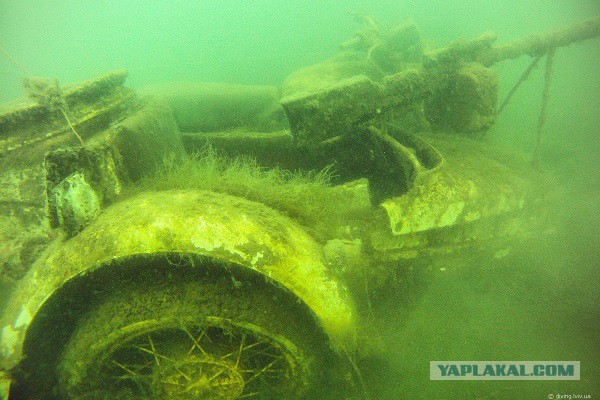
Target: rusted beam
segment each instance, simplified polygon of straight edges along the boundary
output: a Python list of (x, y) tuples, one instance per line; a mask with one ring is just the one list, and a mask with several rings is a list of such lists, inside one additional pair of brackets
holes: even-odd
[(487, 66), (490, 66), (501, 61), (517, 58), (525, 54), (536, 57), (546, 54), (552, 49), (565, 46), (600, 36), (600, 17), (595, 17), (546, 32), (533, 34), (511, 42), (497, 46), (487, 48), (480, 53), (476, 60)]

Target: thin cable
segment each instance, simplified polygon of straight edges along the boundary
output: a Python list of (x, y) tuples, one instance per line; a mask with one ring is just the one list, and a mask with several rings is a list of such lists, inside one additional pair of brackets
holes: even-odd
[(22, 65), (9, 53), (1, 46), (0, 47), (0, 51), (2, 51), (7, 57), (10, 60), (19, 68), (30, 77), (33, 78), (33, 75)]
[(82, 147), (86, 147), (85, 146), (84, 142), (81, 136), (77, 133), (72, 124), (68, 115), (64, 109), (64, 108), (61, 107), (60, 109), (66, 120), (69, 126), (72, 131), (80, 141)]
[(521, 84), (526, 80), (541, 58), (541, 56), (537, 56), (529, 66), (524, 72), (516, 83), (511, 89), (508, 93), (505, 99), (500, 106), (496, 114), (499, 115), (509, 102), (516, 91)]
[(545, 124), (547, 116), (547, 110), (549, 94), (549, 90), (552, 78), (553, 68), (553, 61), (556, 48), (551, 48), (547, 55), (546, 62), (545, 79), (543, 91), (542, 104), (540, 114), (538, 121), (536, 140), (532, 162), (534, 166), (539, 165), (542, 139)]

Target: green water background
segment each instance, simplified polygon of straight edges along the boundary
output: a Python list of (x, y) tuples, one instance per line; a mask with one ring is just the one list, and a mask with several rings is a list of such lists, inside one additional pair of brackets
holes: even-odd
[[(503, 267), (474, 265), (472, 269), (416, 278), (404, 297), (391, 303), (380, 331), (390, 350), (383, 366), (367, 376), (379, 398), (463, 398), (468, 399), (515, 398), (546, 398), (549, 393), (598, 395), (600, 369), (598, 364), (599, 280), (598, 204), (600, 200), (600, 173), (597, 165), (600, 154), (600, 38), (557, 50), (543, 152), (543, 163), (556, 173), (566, 191), (566, 200), (555, 205), (562, 218), (557, 235), (550, 240), (537, 242), (526, 252), (503, 261)], [(0, 0), (0, 44), (36, 76), (58, 77), (62, 83), (83, 80), (113, 69), (127, 68), (130, 74), (126, 84), (134, 88), (153, 83), (187, 80), (279, 85), (292, 70), (324, 60), (337, 52), (338, 45), (349, 38), (358, 27), (348, 11), (363, 10), (388, 23), (411, 17), (420, 26), (425, 37), (442, 46), (459, 37), (470, 38), (488, 30), (496, 32), (502, 42), (600, 14), (600, 3), (596, 0), (509, 0), (301, 1), (264, 0), (140, 1)], [(429, 382), (428, 375), (429, 360), (581, 360), (581, 382)], [(542, 62), (489, 132), (492, 139), (531, 152), (541, 100), (543, 71)], [(0, 58), (0, 103), (24, 95), (18, 79), (24, 74), (5, 58)], [(501, 99), (531, 60), (525, 57), (493, 67), (500, 73)]]

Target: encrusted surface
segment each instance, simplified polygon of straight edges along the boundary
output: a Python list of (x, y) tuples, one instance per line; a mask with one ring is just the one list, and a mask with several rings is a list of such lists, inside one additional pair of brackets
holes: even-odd
[[(324, 264), (321, 247), (296, 223), (261, 204), (226, 195), (199, 191), (166, 191), (162, 192), (148, 192), (110, 207), (86, 229), (40, 260), (33, 267), (12, 298), (2, 323), (10, 332), (2, 337), (3, 365), (14, 365), (20, 357), (20, 346), (26, 326), (16, 327), (15, 322), (23, 307), (33, 316), (47, 297), (70, 277), (96, 267), (112, 259), (134, 254), (160, 252), (179, 252), (203, 254), (250, 267), (291, 290), (315, 312), (325, 329), (337, 344), (351, 345), (354, 316), (350, 298), (345, 287)], [(16, 344), (8, 345), (13, 333), (18, 337)]]

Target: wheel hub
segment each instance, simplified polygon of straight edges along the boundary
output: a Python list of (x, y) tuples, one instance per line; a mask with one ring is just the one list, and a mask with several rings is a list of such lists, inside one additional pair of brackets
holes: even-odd
[(213, 359), (209, 357), (200, 358), (195, 356), (190, 356), (185, 360), (179, 363), (175, 363), (167, 361), (155, 367), (156, 371), (155, 391), (158, 393), (163, 392), (166, 398), (180, 400), (188, 399), (195, 400), (213, 399), (218, 400), (232, 400), (237, 398), (243, 393), (245, 382), (241, 372), (235, 364)]

